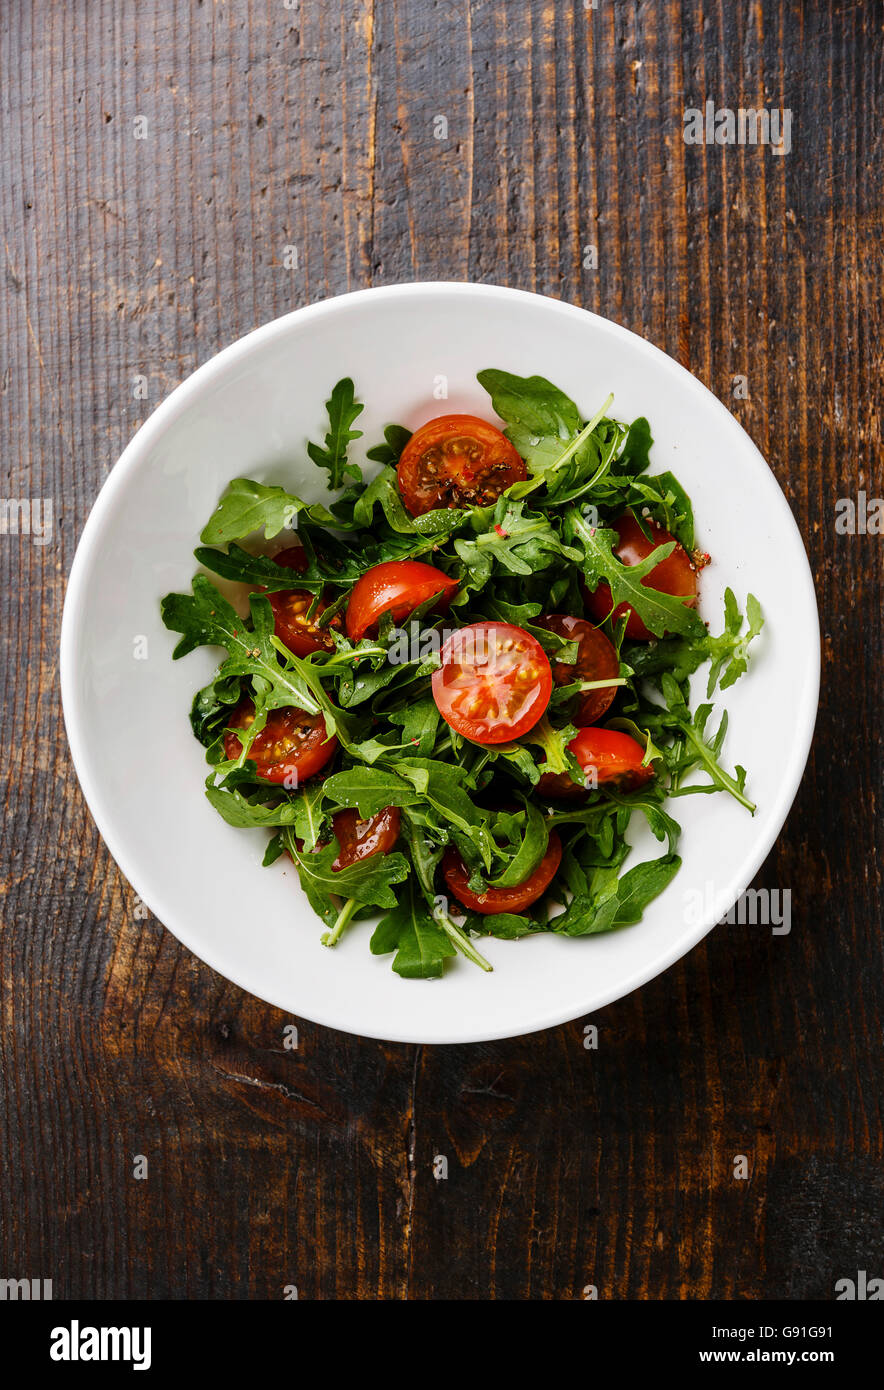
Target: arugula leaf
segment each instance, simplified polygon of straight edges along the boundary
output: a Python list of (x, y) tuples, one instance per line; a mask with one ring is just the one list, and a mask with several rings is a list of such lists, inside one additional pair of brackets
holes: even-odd
[(307, 510), (307, 504), (281, 487), (262, 484), (250, 479), (238, 478), (232, 480), (200, 537), (206, 545), (220, 545), (234, 539), (239, 539), (263, 529), (266, 538), (271, 539), (284, 529), (290, 528), (300, 512)]
[(361, 819), (368, 819), (387, 806), (405, 806), (420, 801), (422, 797), (409, 782), (393, 772), (378, 768), (356, 766), (331, 776), (323, 782), (324, 796), (339, 807), (356, 808)]
[(530, 803), (525, 802), (525, 825), (524, 832), (505, 869), (495, 877), (488, 880), (488, 886), (495, 888), (508, 888), (522, 883), (534, 872), (547, 850), (549, 830), (545, 817), (537, 807)]
[(301, 853), (294, 842), (294, 836), (289, 832), (287, 836), (287, 846), (297, 868), (302, 886), (312, 901), (318, 898), (327, 899), (330, 894), (353, 900), (362, 905), (392, 908), (397, 904), (392, 885), (405, 881), (409, 873), (409, 863), (404, 855), (397, 851), (387, 854), (378, 853), (336, 871), (331, 867), (339, 852), (338, 844), (333, 842), (321, 850)]
[(379, 922), (370, 940), (370, 950), (375, 956), (396, 952), (391, 968), (403, 978), (437, 978), (442, 975), (445, 959), (456, 955), (456, 948), (444, 931), (436, 925), (425, 906), (417, 897), (413, 885), (409, 882), (396, 904)]
[(626, 872), (620, 879), (617, 892), (618, 905), (612, 926), (619, 927), (635, 924), (640, 921), (647, 905), (664, 890), (680, 868), (681, 860), (677, 855), (671, 854), (658, 859), (639, 864)]
[(226, 681), (235, 676), (253, 679), (256, 712), (292, 705), (313, 714), (318, 713), (319, 707), (308, 685), (300, 677), (297, 671), (284, 669), (278, 661), (275, 648), (273, 612), (265, 596), (254, 594), (250, 596), (251, 627), (211, 583), (202, 574), (193, 578), (192, 594), (169, 594), (162, 600), (161, 611), (165, 627), (183, 635), (172, 653), (177, 660), (202, 645), (214, 645), (228, 650), (228, 659), (219, 670), (217, 680)]
[(358, 466), (348, 461), (347, 453), (349, 443), (362, 436), (362, 431), (351, 429), (352, 424), (365, 407), (355, 399), (354, 384), (350, 378), (344, 378), (336, 384), (326, 405), (330, 427), (325, 437), (325, 448), (312, 442), (307, 445), (308, 455), (315, 464), (328, 470), (328, 490), (337, 491), (342, 487), (347, 476), (358, 482), (362, 482), (362, 472)]
[(302, 573), (278, 564), (269, 556), (255, 555), (232, 543), (227, 551), (199, 546), (194, 552), (195, 557), (201, 565), (228, 580), (250, 585), (260, 585), (266, 592), (275, 592), (295, 587), (319, 592), (328, 581), (327, 576), (320, 574), (314, 562)]
[[(636, 721), (643, 726), (676, 734), (674, 742), (662, 748), (671, 778), (670, 795), (674, 796), (719, 790), (725, 790), (754, 815), (756, 807), (745, 794), (746, 770), (737, 765), (733, 776), (723, 768), (719, 761), (728, 725), (727, 711), (723, 712), (717, 731), (707, 737), (706, 728), (713, 706), (708, 703), (701, 704), (692, 715), (680, 686), (669, 673), (663, 673), (660, 684), (668, 707), (660, 713), (642, 713)], [(685, 775), (695, 768), (703, 771), (711, 778), (708, 784), (682, 786)]]
[(708, 650), (712, 662), (707, 687), (707, 698), (713, 694), (717, 680), (722, 691), (728, 688), (748, 669), (748, 645), (762, 631), (764, 619), (760, 603), (752, 593), (748, 594), (746, 602), (747, 632), (740, 636), (743, 619), (732, 590), (727, 588), (725, 594), (725, 629), (719, 638), (708, 637)]
[(474, 591), (484, 587), (495, 570), (523, 577), (563, 561), (576, 562), (580, 557), (580, 550), (564, 544), (548, 517), (526, 510), (523, 502), (502, 498), (493, 509), (476, 509), (471, 520), (475, 539), (455, 538), (453, 547), (466, 567), (465, 588)]
[(693, 513), (690, 500), (671, 471), (645, 478), (633, 478), (623, 505), (637, 513), (641, 520), (641, 509), (646, 505), (656, 520), (678, 540), (689, 553), (694, 549), (695, 542)]
[(611, 469), (613, 475), (635, 478), (649, 467), (649, 453), (653, 443), (648, 421), (643, 417), (637, 417), (629, 427), (622, 447)]
[(490, 394), (493, 409), (507, 424), (506, 434), (532, 471), (548, 467), (560, 453), (562, 444), (568, 442), (579, 432), (581, 424), (579, 412), (574, 402), (544, 377), (521, 378), (501, 370), (487, 369), (477, 373), (477, 381)]
[(729, 587), (725, 593), (725, 628), (718, 637), (704, 631), (700, 636), (688, 638), (677, 637), (665, 638), (653, 644), (637, 643), (624, 649), (624, 659), (636, 678), (645, 679), (658, 677), (668, 671), (679, 684), (707, 661), (711, 662), (706, 696), (710, 698), (721, 675), (720, 689), (729, 688), (748, 668), (750, 643), (763, 629), (764, 619), (760, 604), (752, 593), (747, 596), (747, 632), (740, 634), (744, 620), (732, 591)]
[(551, 921), (551, 928), (562, 935), (581, 936), (605, 932), (636, 923), (640, 920), (647, 905), (662, 892), (680, 868), (681, 861), (677, 855), (667, 855), (657, 860), (639, 864), (618, 879), (616, 869), (602, 869), (596, 875), (589, 893), (574, 897), (565, 912)]
[(366, 457), (370, 460), (379, 462), (385, 465), (395, 465), (398, 461), (406, 444), (411, 437), (412, 432), (398, 424), (390, 424), (384, 428), (384, 443), (373, 447), (367, 451)]
[(272, 806), (245, 796), (235, 788), (225, 789), (215, 786), (211, 776), (206, 785), (206, 796), (210, 803), (229, 825), (239, 828), (272, 828), (295, 824), (298, 816), (298, 803), (285, 799)]
[(592, 526), (574, 506), (565, 513), (566, 535), (582, 544), (584, 552), (582, 566), (587, 583), (592, 590), (603, 580), (611, 589), (613, 606), (625, 601), (629, 604), (651, 632), (660, 638), (667, 632), (704, 635), (705, 629), (696, 611), (688, 606), (683, 598), (650, 588), (640, 583), (674, 549), (674, 542), (668, 542), (655, 548), (645, 559), (633, 565), (624, 565), (612, 552), (619, 538), (613, 529)]

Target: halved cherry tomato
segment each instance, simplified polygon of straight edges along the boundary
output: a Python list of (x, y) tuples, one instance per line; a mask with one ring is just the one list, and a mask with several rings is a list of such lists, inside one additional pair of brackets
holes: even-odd
[[(327, 627), (319, 627), (317, 620), (328, 605), (320, 598), (311, 616), (307, 616), (316, 596), (307, 590), (293, 589), (269, 593), (268, 597), (274, 616), (274, 632), (295, 656), (304, 657), (321, 650), (334, 652), (335, 645), (328, 627), (340, 628), (340, 619), (336, 614)], [(282, 551), (272, 557), (277, 564), (302, 572), (307, 568), (306, 554), (300, 545)]]
[(271, 557), (275, 563), (283, 567), (290, 568), (300, 573), (305, 572), (308, 567), (307, 556), (303, 546), (299, 544), (280, 551)]
[(333, 830), (339, 844), (339, 852), (332, 864), (332, 869), (336, 871), (350, 866), (375, 854), (389, 852), (394, 847), (400, 832), (400, 810), (396, 807), (388, 807), (366, 820), (359, 819), (357, 809), (346, 809), (334, 815), (332, 821)]
[(439, 611), (447, 611), (449, 599), (458, 587), (458, 582), (431, 565), (412, 560), (384, 562), (371, 568), (356, 581), (349, 598), (346, 615), (346, 632), (351, 641), (357, 641), (366, 634), (376, 632), (378, 620), (387, 611), (391, 612), (394, 623), (400, 622), (435, 594), (441, 594), (436, 606)]
[(547, 889), (559, 867), (562, 855), (562, 846), (558, 835), (554, 830), (550, 835), (545, 854), (531, 875), (520, 884), (507, 888), (489, 888), (479, 894), (469, 888), (469, 874), (458, 852), (453, 847), (446, 850), (442, 860), (443, 877), (451, 894), (466, 907), (481, 914), (509, 912), (518, 913), (535, 902)]
[(552, 688), (552, 674), (549, 661), (537, 640), (519, 627), (501, 622), (482, 622), (454, 631), (443, 646), (440, 654), (441, 666), (432, 676), (433, 696), (441, 715), (455, 731), (476, 742), (493, 744), (507, 742), (528, 732), (542, 716), (548, 704)]
[[(576, 664), (572, 665), (557, 660), (552, 663), (553, 679), (558, 686), (580, 681), (597, 681), (618, 678), (619, 662), (615, 648), (605, 635), (586, 620), (565, 615), (553, 614), (536, 619), (537, 624), (565, 639), (579, 642)], [(605, 714), (615, 698), (618, 688), (614, 685), (583, 692), (575, 703), (573, 722), (580, 726), (594, 724)]]
[[(334, 755), (339, 741), (333, 736), (328, 738), (323, 714), (312, 715), (291, 705), (270, 712), (264, 727), (251, 744), (247, 757), (255, 762), (258, 776), (265, 780), (297, 786), (319, 771)], [(247, 697), (237, 705), (224, 738), (226, 758), (233, 760), (239, 758), (243, 747), (233, 729), (248, 729), (254, 720), (254, 703)]]
[[(669, 532), (650, 519), (643, 519), (648, 537), (631, 512), (627, 511), (610, 524), (620, 537), (613, 553), (626, 565), (634, 565), (645, 559), (660, 545), (675, 541), (675, 549), (640, 581), (642, 585), (668, 594), (690, 598), (689, 607), (697, 607), (697, 568), (688, 554)], [(601, 623), (612, 612), (612, 595), (608, 584), (600, 582), (593, 593), (582, 585), (586, 607), (596, 621)], [(628, 603), (622, 602), (613, 609), (612, 620), (616, 623), (623, 613), (629, 613), (625, 636), (635, 640), (652, 640), (654, 636)]]
[(406, 444), (398, 464), (398, 484), (405, 506), (415, 516), (440, 508), (483, 506), (493, 504), (503, 491), (513, 483), (528, 478), (525, 463), (509, 440), (495, 427), (480, 418), (468, 415), (447, 415), (432, 420), (417, 430)]
[[(584, 773), (593, 774), (597, 786), (608, 785), (611, 789), (624, 792), (635, 790), (654, 776), (653, 766), (642, 766), (644, 751), (638, 742), (622, 732), (592, 726), (581, 729), (567, 747), (575, 756)], [(587, 795), (590, 788), (579, 787), (567, 773), (558, 774), (548, 773), (541, 776), (537, 789), (541, 796), (572, 798), (578, 799)]]

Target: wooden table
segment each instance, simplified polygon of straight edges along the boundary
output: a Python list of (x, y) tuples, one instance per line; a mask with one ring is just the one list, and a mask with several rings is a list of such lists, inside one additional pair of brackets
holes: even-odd
[[(835, 531), (837, 499), (881, 494), (883, 6), (851, 0), (733, 4), (498, 1), (139, 0), (7, 1), (0, 10), (4, 291), (0, 307), (0, 434), (4, 495), (54, 500), (52, 542), (2, 535), (6, 814), (3, 825), (2, 1276), (52, 1277), (56, 1297), (282, 1299), (286, 1285), (318, 1299), (580, 1299), (589, 1284), (605, 1299), (832, 1297), (836, 1278), (882, 1271), (881, 570), (884, 537)], [(767, 457), (801, 525), (816, 576), (823, 631), (823, 693), (814, 753), (789, 822), (756, 884), (792, 890), (792, 933), (723, 927), (656, 982), (589, 1019), (523, 1039), (462, 1048), (385, 1046), (291, 1019), (223, 981), (148, 918), (99, 840), (74, 776), (61, 723), (56, 651), (66, 572), (96, 492), (134, 429), (180, 380), (230, 341), (294, 307), (355, 287), (429, 278), (490, 281), (545, 292), (608, 315), (661, 346), (723, 399)], [(792, 150), (684, 143), (684, 112), (712, 98), (720, 107), (789, 108)], [(299, 1025), (300, 1047), (286, 1051), (283, 1028)], [(599, 1026), (598, 1050), (583, 1047), (588, 1021)], [(148, 1157), (148, 1180), (133, 1178), (134, 1155)], [(448, 1157), (448, 1180), (434, 1178), (435, 1156)], [(741, 1153), (751, 1176), (733, 1177)]]

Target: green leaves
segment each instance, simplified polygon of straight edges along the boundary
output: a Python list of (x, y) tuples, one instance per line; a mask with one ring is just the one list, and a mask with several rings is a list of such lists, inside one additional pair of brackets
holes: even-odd
[(582, 427), (576, 404), (544, 377), (521, 378), (500, 370), (488, 369), (477, 373), (478, 383), (490, 393), (493, 409), (507, 424), (506, 434), (533, 472), (549, 466), (561, 452), (562, 445), (570, 442)]
[(762, 630), (764, 619), (760, 603), (752, 593), (748, 594), (746, 612), (748, 623), (746, 634), (740, 635), (743, 622), (733, 591), (729, 588), (725, 591), (725, 630), (719, 638), (707, 637), (707, 648), (711, 663), (707, 689), (707, 697), (713, 693), (717, 681), (721, 690), (729, 688), (746, 672), (748, 665), (748, 649), (751, 642)]
[(501, 498), (494, 508), (476, 509), (471, 518), (472, 538), (455, 538), (453, 547), (466, 569), (465, 586), (473, 591), (483, 588), (495, 573), (518, 576), (527, 576), (550, 567), (575, 562), (580, 558), (580, 551), (563, 543), (557, 531), (545, 515), (527, 510), (523, 502)]
[(574, 897), (564, 913), (550, 921), (551, 929), (563, 935), (578, 936), (602, 933), (637, 923), (648, 904), (662, 892), (678, 871), (682, 861), (675, 855), (668, 855), (656, 860), (637, 865), (618, 878), (615, 873), (602, 868), (596, 873), (588, 892)]
[[(718, 728), (714, 734), (707, 734), (707, 725), (714, 706), (702, 703), (692, 715), (681, 688), (670, 673), (663, 673), (660, 684), (667, 708), (660, 712), (646, 712), (638, 716), (637, 723), (651, 731), (670, 735), (672, 742), (661, 747), (670, 777), (670, 795), (676, 796), (719, 790), (726, 791), (754, 815), (756, 806), (745, 794), (746, 770), (737, 764), (733, 776), (721, 765), (720, 757), (728, 725), (727, 711), (722, 714)], [(683, 781), (687, 773), (696, 769), (706, 773), (710, 780), (705, 784), (683, 786)]]
[(433, 920), (424, 903), (416, 893), (413, 885), (409, 883), (392, 910), (384, 915), (373, 933), (370, 944), (371, 954), (380, 955), (396, 952), (392, 965), (394, 972), (404, 978), (423, 979), (437, 978), (441, 976), (445, 959), (456, 955), (456, 947), (446, 934)]
[(251, 621), (247, 622), (204, 576), (196, 575), (192, 584), (192, 595), (171, 594), (162, 599), (161, 610), (164, 626), (183, 635), (173, 651), (173, 659), (178, 659), (200, 646), (213, 645), (227, 649), (228, 659), (219, 670), (218, 678), (225, 681), (234, 676), (247, 677), (253, 680), (256, 710), (261, 711), (292, 705), (315, 715), (319, 709), (308, 684), (300, 678), (293, 658), (292, 669), (281, 667), (274, 643), (273, 614), (268, 601), (263, 595), (250, 595)]
[(411, 436), (411, 431), (397, 424), (391, 424), (384, 428), (384, 443), (373, 447), (367, 451), (367, 458), (385, 465), (397, 464), (404, 448)]
[(262, 484), (253, 480), (237, 478), (230, 483), (217, 508), (201, 533), (201, 540), (208, 545), (219, 545), (250, 535), (263, 529), (266, 538), (270, 539), (286, 528), (291, 527), (300, 512), (307, 510), (307, 505), (298, 498), (281, 487)]
[(365, 407), (355, 399), (354, 384), (350, 378), (344, 378), (336, 384), (326, 405), (329, 419), (329, 430), (326, 435), (324, 448), (312, 442), (307, 445), (308, 456), (316, 465), (328, 469), (328, 489), (335, 491), (342, 488), (347, 477), (361, 483), (362, 474), (358, 466), (348, 462), (348, 444), (361, 436), (363, 432), (350, 427)]
[(624, 659), (637, 678), (654, 680), (659, 686), (659, 677), (667, 671), (679, 684), (708, 660), (710, 664), (706, 695), (711, 697), (719, 680), (721, 690), (729, 688), (747, 670), (750, 644), (763, 628), (764, 620), (760, 604), (752, 593), (747, 596), (747, 631), (741, 632), (744, 621), (732, 589), (725, 590), (725, 625), (723, 633), (717, 637), (706, 632), (686, 638), (667, 638), (655, 644), (634, 643), (623, 650)]
[(651, 632), (660, 637), (669, 632), (703, 636), (705, 629), (695, 610), (686, 606), (685, 599), (649, 588), (641, 583), (659, 563), (673, 551), (674, 543), (668, 542), (655, 548), (645, 559), (635, 565), (624, 565), (612, 552), (618, 540), (617, 533), (609, 528), (592, 526), (575, 507), (569, 507), (565, 519), (566, 534), (583, 548), (582, 568), (589, 588), (593, 591), (601, 580), (610, 586), (614, 606), (624, 601), (629, 604)]
[(324, 797), (339, 807), (357, 809), (360, 818), (367, 819), (375, 815), (386, 806), (405, 806), (419, 801), (423, 798), (410, 783), (395, 773), (381, 768), (355, 766), (325, 779), (322, 790)]

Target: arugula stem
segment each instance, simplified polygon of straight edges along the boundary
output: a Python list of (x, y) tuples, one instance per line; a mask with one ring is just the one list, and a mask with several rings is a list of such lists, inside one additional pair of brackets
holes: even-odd
[(582, 681), (577, 683), (580, 691), (618, 686), (623, 686), (627, 684), (627, 678), (623, 677), (619, 677), (605, 680), (591, 681)]
[(758, 807), (741, 792), (737, 783), (718, 763), (703, 740), (696, 733), (692, 726), (685, 723), (682, 727), (687, 738), (693, 747), (700, 761), (713, 779), (719, 779), (723, 789), (728, 791), (735, 799), (753, 814)]
[(487, 960), (475, 947), (468, 935), (450, 919), (447, 914), (441, 911), (437, 911), (433, 915), (436, 922), (462, 954), (486, 972), (493, 972), (493, 967)]
[[(529, 482), (514, 485), (519, 489), (511, 495), (521, 498), (526, 496), (547, 481), (549, 477), (570, 460), (581, 446), (591, 435), (605, 415), (614, 398), (610, 393), (601, 408), (574, 438), (552, 465)], [(598, 470), (588, 486), (596, 482), (603, 472), (607, 471), (607, 464)]]
[(321, 936), (321, 944), (328, 947), (333, 947), (340, 938), (353, 916), (359, 904), (355, 898), (350, 898), (345, 903), (340, 912), (332, 929)]

